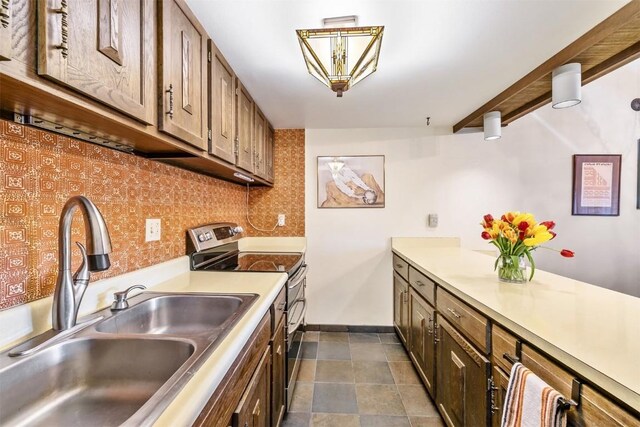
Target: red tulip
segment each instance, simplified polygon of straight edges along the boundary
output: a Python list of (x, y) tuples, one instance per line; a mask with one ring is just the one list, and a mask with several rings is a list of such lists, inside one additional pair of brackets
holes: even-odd
[(552, 230), (555, 226), (555, 222), (553, 221), (545, 221), (543, 222), (539, 223), (547, 228), (547, 230)]
[(522, 232), (526, 231), (529, 226), (528, 222), (524, 221), (523, 221), (519, 223), (518, 228), (521, 232)]
[(489, 240), (491, 239), (491, 235), (486, 231), (484, 231), (481, 233), (481, 237), (485, 240)]
[(551, 231), (548, 232), (552, 235), (552, 238), (549, 240), (553, 240), (557, 235), (555, 232)]
[(494, 220), (494, 219), (491, 214), (485, 214), (483, 218), (485, 223), (485, 227), (489, 228), (491, 227)]
[(571, 258), (575, 255), (573, 251), (565, 249), (562, 249), (560, 253), (563, 257)]

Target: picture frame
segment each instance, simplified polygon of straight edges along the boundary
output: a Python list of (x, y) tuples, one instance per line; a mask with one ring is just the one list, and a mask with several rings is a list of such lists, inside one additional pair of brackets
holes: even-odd
[(317, 156), (317, 208), (385, 208), (385, 155), (340, 155), (338, 156)]
[(620, 187), (621, 155), (601, 154), (573, 155), (573, 184), (572, 215), (607, 216), (618, 216), (620, 211)]
[(640, 139), (638, 139), (638, 147), (637, 164), (637, 168), (636, 172), (637, 178), (637, 191), (636, 196), (637, 194), (637, 200), (636, 209), (640, 209)]

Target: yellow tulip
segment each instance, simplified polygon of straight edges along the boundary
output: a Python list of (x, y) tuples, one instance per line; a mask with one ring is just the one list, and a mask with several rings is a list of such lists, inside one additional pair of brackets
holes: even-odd
[(510, 228), (509, 228), (505, 230), (504, 231), (504, 235), (511, 243), (515, 243), (516, 242), (518, 238), (518, 234), (514, 232), (514, 230)]
[(526, 238), (523, 242), (525, 245), (530, 247), (539, 245), (548, 241), (552, 239), (553, 237), (552, 233), (549, 232), (546, 226), (542, 225), (535, 225), (531, 230), (531, 237)]
[(523, 221), (528, 223), (529, 227), (534, 226), (535, 224), (535, 220), (534, 215), (533, 215), (529, 213), (522, 213), (518, 215), (513, 219), (512, 223), (517, 227)]

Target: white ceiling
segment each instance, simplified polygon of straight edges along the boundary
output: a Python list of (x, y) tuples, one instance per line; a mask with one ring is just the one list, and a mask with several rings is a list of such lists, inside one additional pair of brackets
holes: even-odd
[[(411, 127), (425, 126), (425, 117), (430, 116), (434, 127), (450, 127), (624, 5), (626, 0), (300, 0), (186, 0), (275, 128), (322, 128)], [(340, 98), (307, 73), (294, 30), (302, 28), (319, 28), (323, 18), (356, 14), (361, 26), (385, 25), (378, 70)]]

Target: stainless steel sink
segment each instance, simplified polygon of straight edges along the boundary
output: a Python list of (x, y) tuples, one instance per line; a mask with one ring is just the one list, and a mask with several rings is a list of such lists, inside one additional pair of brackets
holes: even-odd
[(192, 335), (210, 334), (230, 319), (240, 306), (243, 300), (236, 296), (204, 296), (192, 294), (194, 295), (171, 295), (159, 296), (142, 302), (96, 325), (96, 331), (117, 334), (155, 334)]
[(174, 294), (144, 293), (130, 299), (131, 308), (112, 313), (108, 308), (94, 314), (106, 318), (27, 356), (9, 358), (8, 351), (0, 353), (0, 426), (48, 426), (125, 425), (138, 426), (151, 425), (169, 404), (258, 297), (253, 294)]

